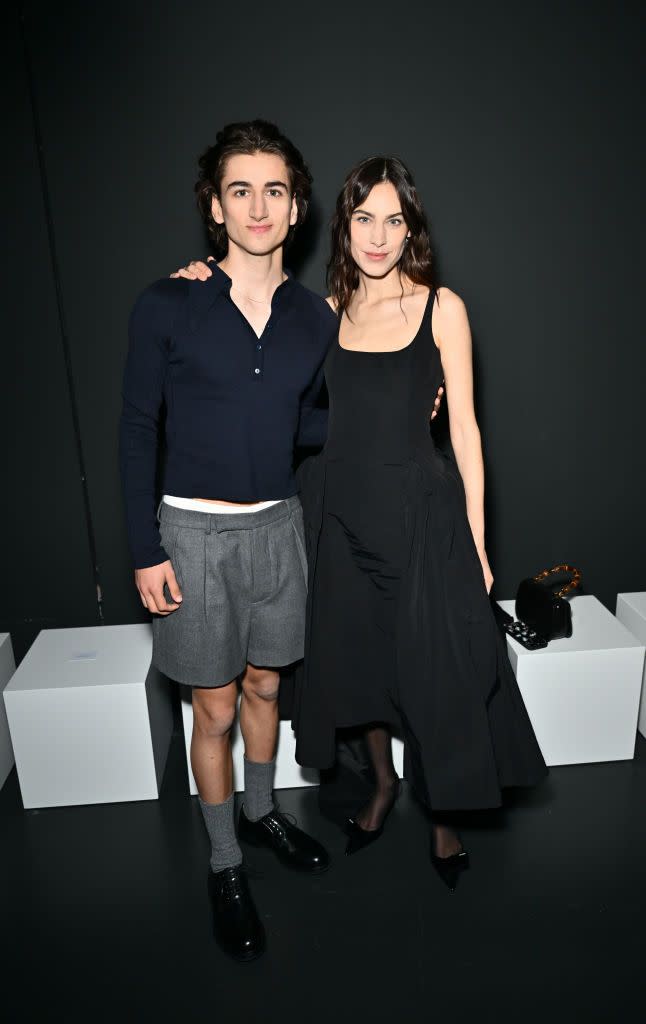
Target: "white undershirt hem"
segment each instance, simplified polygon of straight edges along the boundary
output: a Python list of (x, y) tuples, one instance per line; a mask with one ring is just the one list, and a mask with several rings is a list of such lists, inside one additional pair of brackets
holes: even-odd
[(256, 512), (279, 503), (282, 499), (263, 501), (251, 504), (239, 506), (217, 505), (211, 502), (169, 495), (163, 495), (163, 503), (177, 508), (215, 514), (243, 514)]

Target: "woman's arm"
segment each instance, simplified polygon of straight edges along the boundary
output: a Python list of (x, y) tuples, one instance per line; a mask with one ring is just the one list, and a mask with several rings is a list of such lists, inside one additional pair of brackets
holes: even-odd
[(465, 490), (467, 514), (476, 547), (481, 560), (488, 591), (493, 581), (485, 550), (484, 497), (484, 467), (480, 433), (476, 419), (473, 399), (472, 338), (466, 308), (461, 298), (447, 288), (440, 288), (433, 312), (432, 324), (434, 339), (440, 351), (445, 380), (451, 442)]

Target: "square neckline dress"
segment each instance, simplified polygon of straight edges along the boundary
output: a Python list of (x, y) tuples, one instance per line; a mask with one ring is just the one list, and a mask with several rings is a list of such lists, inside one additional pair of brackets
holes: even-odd
[(304, 662), (295, 693), (293, 724), (296, 735), (296, 759), (300, 764), (325, 769), (335, 762), (336, 729), (386, 721), (404, 736), (404, 775), (427, 807), (442, 810), (499, 806), (503, 786), (535, 785), (547, 772), (493, 613), (467, 516), (463, 482), (453, 458), (436, 448), (429, 429), (432, 405), (443, 376), (440, 353), (432, 337), (432, 311), (436, 293), (430, 293), (419, 330), (407, 347), (381, 352), (342, 348), (337, 333), (324, 363), (329, 402), (328, 437), (321, 453), (304, 461), (298, 475), (304, 518), (309, 580)]

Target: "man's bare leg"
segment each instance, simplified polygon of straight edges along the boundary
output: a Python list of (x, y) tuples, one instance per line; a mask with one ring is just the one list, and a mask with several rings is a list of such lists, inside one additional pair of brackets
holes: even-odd
[(216, 937), (226, 951), (238, 960), (250, 960), (261, 954), (265, 947), (264, 930), (248, 888), (242, 862), (242, 855), (235, 833), (231, 731), (235, 718), (238, 686), (233, 682), (215, 689), (194, 688), (192, 697), (194, 720), (191, 747), (191, 763), (199, 794), (199, 801), (212, 848), (209, 888), (213, 908)]
[(192, 699), (194, 717), (191, 745), (191, 765), (198, 789), (200, 805), (211, 844), (211, 869), (216, 873), (228, 868), (236, 867), (242, 863), (242, 854), (235, 835), (232, 756), (231, 751), (231, 730), (235, 719), (237, 690), (236, 684), (232, 682), (222, 687), (214, 688), (193, 688)]
[(275, 807), (273, 799), (273, 786), (279, 723), (278, 704), (279, 675), (277, 671), (248, 664), (242, 680), (242, 694), (240, 712), (240, 725), (245, 744), (245, 787), (244, 802), (239, 821), (239, 834), (241, 839), (256, 846), (264, 846), (274, 851), (281, 861), (291, 868), (312, 873), (318, 873), (327, 869), (330, 858), (322, 845), (297, 827)]
[(233, 775), (231, 749), (231, 730), (235, 719), (237, 692), (235, 680), (227, 685), (211, 689), (207, 688), (194, 688), (192, 692), (193, 726), (191, 745), (191, 766), (201, 799), (208, 803), (217, 804), (229, 798), (233, 790)]
[(245, 814), (250, 821), (257, 821), (271, 811), (274, 805), (272, 796), (279, 722), (278, 706), (279, 674), (276, 670), (261, 668), (248, 664), (242, 680), (242, 693), (240, 711), (240, 724), (245, 746), (245, 789), (244, 806)]
[(240, 726), (245, 745), (245, 756), (252, 762), (267, 762), (273, 760), (276, 753), (279, 721), (278, 710), (279, 673), (272, 669), (261, 668), (248, 664), (242, 679), (242, 695), (240, 709)]

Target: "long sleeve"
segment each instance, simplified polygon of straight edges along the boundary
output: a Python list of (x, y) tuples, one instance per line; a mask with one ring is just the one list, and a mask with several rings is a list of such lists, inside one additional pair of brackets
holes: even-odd
[(170, 298), (174, 297), (160, 283), (146, 290), (136, 303), (129, 320), (129, 347), (123, 380), (123, 401), (119, 433), (119, 461), (126, 512), (128, 539), (135, 568), (149, 567), (166, 561), (169, 557), (162, 547), (156, 515), (156, 475), (159, 441), (159, 426), (164, 394), (164, 384), (167, 366), (167, 340), (172, 322)]
[(321, 365), (314, 379), (302, 396), (300, 410), (298, 429), (295, 442), (297, 447), (312, 448), (321, 448), (326, 441), (328, 420), (327, 395), (325, 385), (323, 365)]

